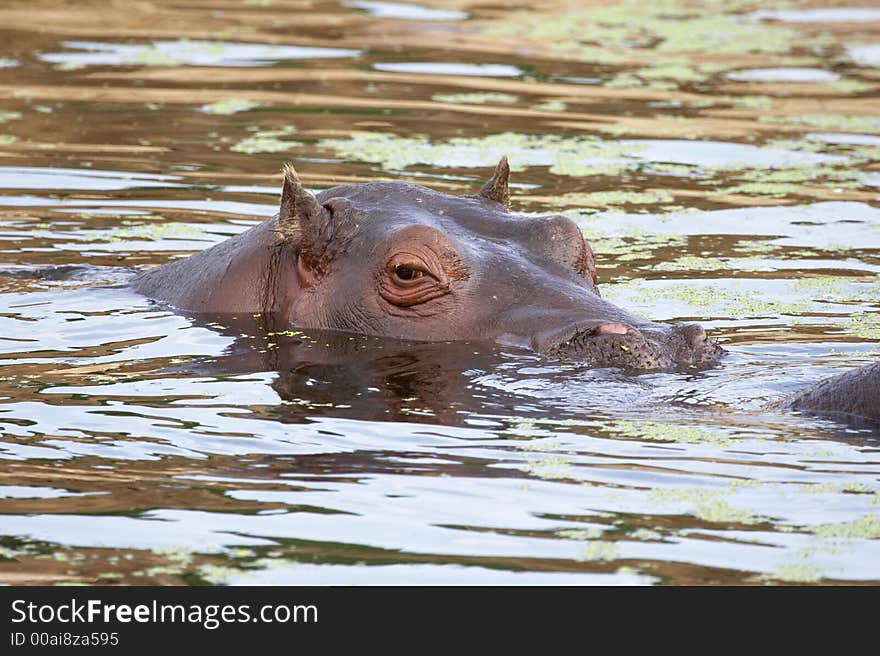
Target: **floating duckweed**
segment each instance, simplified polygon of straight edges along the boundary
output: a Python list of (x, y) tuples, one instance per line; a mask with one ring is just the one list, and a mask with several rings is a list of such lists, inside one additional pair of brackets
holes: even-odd
[(707, 80), (707, 75), (700, 70), (701, 67), (695, 67), (685, 61), (678, 64), (673, 63), (663, 64), (662, 63), (656, 66), (638, 69), (635, 73), (638, 77), (647, 80), (673, 80), (677, 82), (699, 82)]
[(794, 166), (772, 170), (749, 170), (738, 173), (734, 179), (739, 180), (769, 183), (779, 183), (802, 182), (827, 178), (832, 180), (843, 181), (854, 176), (854, 172), (841, 167), (810, 164), (812, 165)]
[(21, 118), (21, 113), (12, 111), (0, 111), (0, 123), (11, 120), (16, 120)]
[(591, 528), (589, 529), (568, 529), (557, 531), (556, 535), (562, 538), (584, 541), (594, 540), (600, 537), (602, 533), (601, 529)]
[(15, 560), (19, 555), (23, 555), (22, 551), (7, 548), (0, 545), (0, 559), (11, 560)]
[(627, 238), (607, 237), (601, 234), (591, 234), (589, 228), (584, 230), (585, 236), (590, 242), (595, 253), (603, 255), (613, 255), (617, 261), (629, 261), (650, 258), (654, 250), (667, 247), (682, 246), (686, 244), (686, 237), (679, 235), (636, 235)]
[(854, 94), (869, 91), (874, 89), (875, 85), (865, 83), (857, 80), (849, 79), (838, 79), (826, 83), (829, 87), (846, 94)]
[(512, 104), (517, 102), (519, 98), (516, 95), (504, 93), (490, 93), (470, 93), (448, 94), (434, 94), (431, 99), (435, 101), (456, 104)]
[(260, 106), (260, 103), (240, 98), (230, 98), (202, 106), (200, 110), (206, 113), (224, 115), (228, 115), (253, 109)]
[(563, 470), (571, 464), (567, 458), (560, 456), (548, 456), (536, 462), (529, 463), (526, 468), (527, 473), (531, 474), (543, 479), (548, 480), (567, 478), (568, 474)]
[(672, 424), (649, 422), (638, 422), (619, 420), (606, 425), (608, 431), (652, 441), (672, 442), (697, 444), (704, 443), (719, 445), (728, 445), (731, 441), (730, 436), (723, 432)]
[(738, 509), (731, 506), (724, 500), (718, 499), (713, 501), (698, 505), (695, 513), (698, 518), (715, 523), (725, 523), (730, 522), (742, 524), (752, 524), (761, 523), (766, 520), (755, 515), (751, 511)]
[(79, 62), (73, 61), (67, 61), (55, 64), (53, 67), (56, 70), (64, 72), (65, 71), (74, 71), (79, 70), (85, 68), (85, 65)]
[(645, 288), (639, 281), (628, 281), (605, 287), (605, 297), (615, 302), (628, 289), (638, 288), (640, 297), (645, 300), (675, 300), (684, 302), (701, 309), (707, 314), (737, 318), (756, 318), (786, 314), (791, 315), (801, 314), (809, 307), (807, 302), (776, 301), (760, 297), (747, 290), (738, 291), (694, 286), (684, 283), (671, 285), (660, 288)]
[(865, 515), (859, 519), (851, 522), (845, 522), (833, 524), (826, 524), (820, 525), (812, 529), (812, 532), (821, 537), (832, 538), (861, 539), (876, 539), (880, 538), (880, 518), (876, 515)]
[(694, 506), (693, 515), (705, 521), (715, 523), (733, 523), (751, 525), (768, 521), (748, 510), (738, 509), (731, 506), (722, 497), (722, 492), (700, 489), (685, 489), (655, 489), (650, 493), (651, 499), (658, 503), (681, 503)]
[(205, 43), (195, 42), (189, 43), (185, 40), (177, 44), (177, 48), (173, 51), (155, 45), (143, 46), (133, 52), (127, 53), (123, 56), (124, 63), (137, 64), (149, 66), (175, 66), (187, 64), (192, 57), (199, 55), (222, 55), (226, 50), (226, 44), (220, 43)]
[(385, 169), (401, 169), (418, 164), (442, 167), (456, 166), (485, 167), (494, 166), (501, 155), (507, 154), (514, 170), (522, 170), (529, 166), (549, 166), (552, 174), (580, 176), (602, 174), (611, 175), (636, 166), (635, 162), (626, 158), (633, 153), (633, 148), (587, 136), (565, 137), (558, 135), (530, 135), (510, 132), (488, 135), (481, 138), (454, 138), (442, 143), (432, 143), (423, 136), (403, 137), (388, 133), (355, 132), (347, 139), (325, 139), (317, 142), (318, 147), (335, 151), (338, 156), (351, 160), (379, 164)]
[(580, 559), (587, 561), (607, 561), (616, 559), (620, 553), (615, 543), (596, 540), (586, 544), (586, 548), (580, 553)]
[(861, 483), (851, 483), (845, 484), (828, 482), (830, 483), (806, 485), (801, 486), (801, 491), (805, 493), (839, 493), (843, 492), (860, 493), (873, 493), (872, 489)]
[(567, 106), (564, 102), (556, 100), (550, 100), (545, 102), (537, 104), (531, 106), (531, 109), (539, 111), (554, 112), (562, 112), (566, 110)]
[(646, 528), (639, 528), (629, 533), (628, 537), (632, 539), (644, 541), (658, 541), (663, 539), (662, 533)]
[(796, 193), (802, 188), (798, 185), (789, 183), (769, 182), (750, 182), (716, 189), (713, 195), (740, 194), (757, 195), (777, 198)]
[(166, 223), (153, 223), (131, 226), (117, 227), (108, 230), (100, 236), (110, 242), (128, 241), (134, 239), (152, 241), (157, 241), (171, 237), (180, 237), (195, 238), (204, 236), (204, 231), (202, 227), (185, 224), (165, 222)]
[(760, 577), (764, 580), (774, 579), (780, 581), (794, 583), (811, 583), (816, 582), (824, 578), (823, 570), (817, 566), (805, 563), (800, 564), (788, 564), (780, 566), (772, 575)]
[(761, 120), (766, 122), (808, 125), (826, 130), (860, 133), (880, 134), (880, 118), (873, 116), (833, 115), (793, 115), (789, 116), (774, 116), (762, 117)]
[(657, 174), (687, 177), (694, 177), (698, 175), (699, 171), (697, 167), (685, 164), (675, 164), (656, 162), (658, 163), (651, 162), (646, 167), (648, 172)]
[(9, 145), (16, 142), (18, 138), (13, 135), (5, 134), (0, 134), (0, 146), (5, 145)]
[(652, 267), (653, 270), (662, 271), (712, 271), (725, 269), (728, 267), (728, 263), (718, 258), (712, 257), (682, 256), (672, 261), (662, 262)]
[(735, 252), (743, 252), (755, 255), (775, 253), (782, 249), (782, 247), (773, 243), (769, 240), (757, 241), (759, 240), (741, 240), (737, 242), (733, 249)]
[(880, 340), (880, 314), (874, 313), (866, 313), (862, 312), (852, 317), (849, 323), (849, 331), (857, 336), (865, 339)]
[(604, 86), (612, 88), (636, 88), (644, 86), (642, 79), (631, 73), (627, 72), (619, 73), (613, 78), (604, 84)]
[(161, 565), (148, 568), (141, 573), (133, 572), (132, 574), (136, 576), (146, 576), (153, 577), (165, 575), (175, 576), (179, 576), (185, 573), (186, 571), (185, 567), (174, 565)]
[[(815, 152), (819, 153), (827, 151), (829, 147), (826, 143), (812, 139), (808, 136), (803, 139), (772, 139), (764, 143), (766, 147), (807, 152)], [(744, 171), (739, 175), (743, 176), (752, 172)], [(760, 173), (760, 170), (754, 173)]]
[(159, 548), (151, 550), (154, 554), (165, 557), (175, 565), (161, 566), (152, 568), (147, 570), (148, 574), (165, 573), (178, 574), (184, 568), (191, 563), (194, 557), (194, 553), (185, 547), (177, 547)]
[[(677, 53), (692, 52), (718, 54), (761, 53), (778, 54), (790, 52), (798, 36), (795, 30), (776, 24), (758, 23), (742, 16), (724, 14), (720, 3), (715, 10), (705, 6), (695, 7), (677, 3), (673, 6), (665, 2), (650, 5), (634, 0), (623, 1), (574, 11), (538, 12), (532, 10), (507, 13), (487, 28), (487, 33), (519, 39), (538, 47), (546, 47), (559, 57), (604, 63), (613, 62), (623, 57), (658, 60), (658, 53)], [(812, 42), (816, 47), (827, 45), (831, 39), (812, 36)], [(670, 73), (683, 75), (661, 57), (657, 63), (661, 66), (670, 67)]]
[(746, 95), (733, 98), (733, 104), (734, 108), (744, 110), (766, 110), (773, 106), (773, 101), (770, 97), (758, 95)]
[(18, 60), (9, 58), (0, 57), (0, 68), (11, 68), (20, 66), (20, 62)]
[(609, 191), (586, 193), (567, 193), (560, 197), (558, 203), (565, 205), (586, 205), (608, 207), (627, 205), (646, 205), (672, 202), (675, 198), (665, 190), (649, 190), (640, 192), (628, 191)]
[(877, 280), (867, 281), (861, 278), (855, 278), (832, 276), (818, 276), (803, 279), (792, 283), (792, 291), (796, 294), (816, 300), (839, 302), (880, 302), (880, 287)]
[(558, 448), (558, 444), (554, 440), (538, 439), (534, 439), (517, 445), (518, 449), (523, 451), (538, 452), (549, 452), (554, 451)]
[(222, 585), (228, 582), (234, 576), (242, 571), (232, 567), (210, 564), (199, 565), (196, 571), (197, 576), (212, 585)]
[(263, 153), (284, 152), (296, 147), (304, 146), (301, 142), (281, 140), (277, 137), (289, 135), (295, 132), (295, 128), (289, 126), (279, 130), (261, 131), (255, 132), (253, 136), (244, 138), (230, 148), (231, 151), (250, 154)]

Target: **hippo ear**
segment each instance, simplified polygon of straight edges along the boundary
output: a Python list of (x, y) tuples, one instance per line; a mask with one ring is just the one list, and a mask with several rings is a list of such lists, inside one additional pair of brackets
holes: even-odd
[(494, 201), (502, 205), (508, 211), (510, 204), (510, 195), (508, 185), (510, 170), (508, 160), (506, 156), (502, 156), (495, 169), (493, 176), (481, 189), (479, 195), (484, 198)]
[(291, 164), (287, 163), (283, 167), (283, 183), (278, 220), (278, 226), (276, 230), (284, 242), (290, 243), (301, 247), (303, 240), (307, 241), (330, 220), (330, 211), (319, 203), (314, 195), (307, 191), (302, 185), (298, 175)]

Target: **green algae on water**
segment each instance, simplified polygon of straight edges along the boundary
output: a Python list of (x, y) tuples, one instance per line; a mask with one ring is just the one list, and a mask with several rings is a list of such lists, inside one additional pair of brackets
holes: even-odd
[(567, 467), (571, 465), (571, 461), (563, 456), (557, 456), (551, 455), (543, 458), (539, 461), (528, 463), (525, 470), (528, 473), (544, 480), (552, 480), (568, 478)]
[(876, 340), (880, 340), (880, 314), (861, 312), (852, 317), (848, 325), (848, 330), (855, 335), (864, 339)]
[(260, 103), (240, 98), (230, 98), (201, 106), (200, 111), (211, 114), (226, 115), (247, 111), (261, 106)]
[(682, 256), (672, 261), (661, 262), (651, 267), (654, 271), (718, 271), (727, 269), (729, 265), (727, 261), (714, 257)]
[(805, 311), (809, 305), (806, 301), (771, 300), (757, 295), (748, 290), (717, 289), (705, 286), (696, 286), (685, 283), (678, 283), (658, 288), (649, 288), (640, 282), (635, 280), (606, 287), (604, 296), (612, 301), (620, 300), (621, 294), (627, 291), (638, 289), (638, 296), (645, 300), (674, 300), (684, 302), (702, 310), (704, 315), (710, 314), (717, 317), (726, 316), (739, 319), (748, 318), (773, 317), (785, 314), (790, 315), (798, 315)]
[(586, 542), (585, 548), (579, 554), (580, 559), (586, 561), (607, 561), (614, 560), (619, 557), (619, 549), (615, 543), (598, 540)]
[(799, 32), (781, 25), (758, 22), (736, 15), (728, 15), (722, 12), (723, 5), (697, 7), (681, 2), (665, 2), (646, 4), (637, 0), (623, 0), (612, 4), (580, 10), (555, 12), (515, 11), (509, 12), (488, 27), (487, 33), (502, 36), (514, 37), (537, 45), (552, 44), (555, 51), (587, 62), (597, 57), (607, 61), (605, 51), (626, 53), (629, 49), (648, 50), (655, 58), (657, 52), (684, 53), (740, 54), (747, 53), (782, 54), (790, 52)]
[(713, 523), (732, 523), (749, 525), (763, 523), (769, 520), (755, 514), (750, 510), (734, 508), (723, 498), (724, 492), (696, 488), (666, 489), (662, 488), (653, 490), (650, 494), (651, 499), (659, 504), (676, 503), (683, 504), (694, 507), (691, 514), (702, 520)]
[(818, 536), (828, 538), (863, 539), (880, 539), (880, 518), (876, 515), (866, 515), (858, 519), (850, 522), (833, 523), (820, 525), (812, 529), (813, 533)]
[(602, 531), (596, 528), (591, 528), (589, 529), (565, 529), (557, 531), (556, 535), (562, 538), (583, 541), (593, 540), (597, 539), (601, 536)]
[(791, 183), (769, 182), (749, 182), (736, 185), (719, 188), (715, 190), (712, 194), (714, 196), (733, 194), (743, 194), (753, 196), (764, 196), (774, 198), (779, 198), (794, 194), (801, 190), (801, 186)]
[(339, 156), (349, 160), (378, 164), (384, 169), (396, 170), (415, 165), (425, 165), (441, 167), (493, 167), (502, 155), (508, 155), (513, 170), (523, 170), (530, 166), (548, 166), (551, 174), (580, 176), (604, 174), (613, 175), (636, 165), (627, 156), (633, 152), (633, 148), (589, 136), (566, 137), (555, 134), (496, 133), (479, 138), (454, 138), (444, 142), (433, 143), (423, 136), (403, 137), (388, 133), (354, 132), (350, 137), (318, 140), (316, 147), (333, 151)]
[(721, 431), (665, 423), (619, 420), (605, 425), (608, 431), (642, 439), (652, 441), (698, 444), (703, 443), (724, 446), (732, 441), (729, 435)]
[(256, 131), (252, 136), (244, 138), (230, 148), (231, 151), (249, 154), (264, 153), (286, 152), (294, 148), (303, 146), (303, 142), (283, 140), (278, 137), (287, 136), (295, 132), (295, 128), (289, 126), (278, 130)]
[(553, 112), (564, 112), (567, 108), (566, 103), (556, 100), (550, 100), (540, 103), (531, 106), (531, 109), (538, 111)]
[(557, 202), (562, 205), (580, 205), (610, 207), (616, 207), (630, 205), (649, 205), (673, 202), (675, 198), (665, 190), (647, 190), (645, 191), (606, 191), (587, 193), (567, 193), (558, 198)]
[(790, 583), (814, 583), (824, 579), (824, 572), (820, 567), (807, 563), (793, 563), (779, 566), (773, 574), (758, 577), (762, 580), (767, 581), (775, 580)]
[(434, 94), (431, 99), (438, 102), (443, 102), (453, 104), (512, 104), (517, 102), (519, 98), (515, 95), (506, 93), (480, 92), (472, 93), (444, 94)]
[(840, 115), (828, 114), (826, 115), (801, 115), (769, 116), (760, 118), (765, 122), (807, 125), (829, 131), (868, 134), (880, 134), (880, 116)]

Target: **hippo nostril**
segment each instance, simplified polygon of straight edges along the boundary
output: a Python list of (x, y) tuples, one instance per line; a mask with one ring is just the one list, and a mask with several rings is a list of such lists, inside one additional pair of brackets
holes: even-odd
[(685, 324), (680, 326), (679, 327), (679, 331), (688, 344), (694, 347), (698, 347), (704, 344), (707, 340), (707, 334), (704, 328), (699, 324)]
[(613, 334), (624, 335), (629, 332), (629, 327), (621, 323), (616, 322), (614, 323), (608, 323), (597, 326), (593, 331), (592, 335), (604, 335)]

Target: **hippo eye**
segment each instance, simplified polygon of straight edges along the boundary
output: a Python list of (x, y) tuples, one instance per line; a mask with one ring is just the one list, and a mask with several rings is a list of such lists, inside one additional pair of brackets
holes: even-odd
[(425, 272), (403, 265), (399, 265), (394, 268), (394, 273), (396, 277), (403, 281), (411, 281), (419, 278), (423, 276)]
[(383, 298), (394, 306), (405, 308), (420, 305), (449, 292), (449, 285), (443, 268), (432, 253), (420, 251), (400, 252), (388, 261), (379, 278), (379, 291)]

